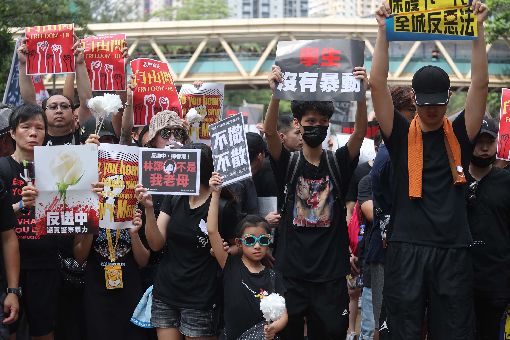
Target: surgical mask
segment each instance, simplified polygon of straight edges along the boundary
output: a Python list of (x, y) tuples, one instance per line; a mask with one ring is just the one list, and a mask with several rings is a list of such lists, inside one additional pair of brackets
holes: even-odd
[(326, 139), (328, 131), (329, 126), (316, 125), (314, 126), (303, 126), (303, 128), (304, 132), (302, 137), (305, 143), (309, 146), (313, 148), (314, 148), (322, 144), (322, 142)]
[(471, 163), (476, 166), (482, 168), (487, 167), (495, 162), (496, 158), (496, 154), (493, 155), (493, 156), (486, 158), (484, 158), (476, 156), (473, 155), (471, 159)]

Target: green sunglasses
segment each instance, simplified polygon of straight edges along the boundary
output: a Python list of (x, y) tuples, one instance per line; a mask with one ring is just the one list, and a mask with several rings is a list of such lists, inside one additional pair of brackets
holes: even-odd
[(241, 239), (242, 244), (248, 247), (252, 247), (258, 242), (260, 246), (269, 246), (272, 242), (271, 236), (266, 234), (263, 234), (257, 237), (257, 236), (250, 234), (245, 234)]

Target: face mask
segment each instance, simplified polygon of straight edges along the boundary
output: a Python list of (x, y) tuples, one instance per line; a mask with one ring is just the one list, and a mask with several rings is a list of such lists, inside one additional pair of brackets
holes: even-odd
[(482, 168), (487, 167), (495, 162), (496, 158), (496, 154), (493, 155), (493, 156), (486, 158), (484, 158), (476, 156), (473, 155), (471, 159), (471, 163), (476, 166)]
[(305, 143), (309, 146), (313, 148), (314, 148), (318, 146), (326, 139), (329, 126), (315, 125), (317, 126), (303, 126), (304, 132), (302, 137)]

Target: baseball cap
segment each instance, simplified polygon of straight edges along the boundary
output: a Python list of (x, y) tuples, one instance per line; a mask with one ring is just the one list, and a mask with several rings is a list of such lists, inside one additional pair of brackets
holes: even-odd
[(448, 74), (442, 69), (436, 66), (429, 65), (421, 68), (414, 74), (412, 81), (412, 87), (415, 94), (415, 101), (417, 106), (440, 105), (446, 105), (449, 100), (450, 80)]
[[(90, 134), (94, 134), (96, 130), (96, 117), (91, 117), (84, 123), (80, 130), (80, 139), (83, 144)], [(110, 136), (118, 138), (115, 133), (113, 126), (112, 120), (112, 116), (110, 115), (104, 118), (103, 124), (98, 134), (100, 138), (101, 137), (106, 136)]]
[(485, 133), (490, 135), (491, 137), (496, 138), (497, 138), (499, 129), (498, 126), (494, 120), (490, 118), (484, 117), (482, 121), (481, 127), (480, 131), (478, 135), (479, 136)]
[(186, 138), (188, 138), (187, 133), (188, 132), (184, 125), (183, 121), (176, 112), (167, 110), (163, 110), (152, 117), (149, 126), (148, 136), (148, 140), (151, 141), (155, 138), (159, 131), (165, 128), (181, 128), (185, 132)]

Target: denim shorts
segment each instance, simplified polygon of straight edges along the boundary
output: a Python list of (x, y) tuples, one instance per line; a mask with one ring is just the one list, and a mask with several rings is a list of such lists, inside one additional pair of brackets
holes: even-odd
[(169, 305), (153, 296), (151, 315), (151, 323), (156, 328), (177, 328), (184, 335), (188, 337), (210, 337), (218, 335), (218, 329), (219, 315), (218, 308), (214, 308), (210, 310), (200, 310), (175, 307)]

